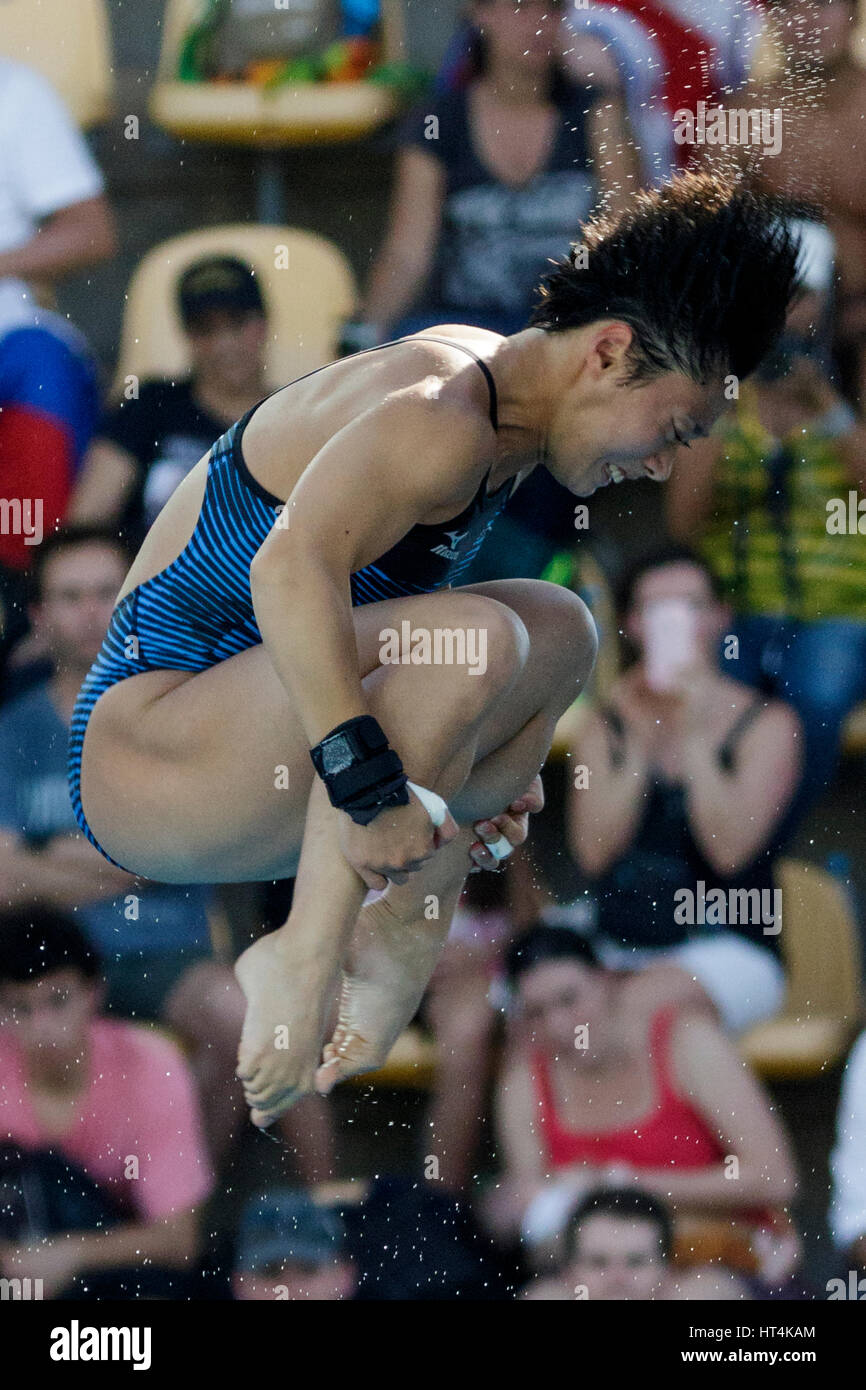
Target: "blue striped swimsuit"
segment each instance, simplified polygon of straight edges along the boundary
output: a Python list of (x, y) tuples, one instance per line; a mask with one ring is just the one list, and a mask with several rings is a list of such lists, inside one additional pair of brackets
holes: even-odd
[[(253, 610), (250, 583), (250, 563), (273, 527), (284, 503), (253, 478), (242, 455), (242, 436), (256, 405), (217, 440), (209, 455), (205, 493), (193, 534), (181, 553), (161, 572), (132, 589), (115, 607), (103, 645), (79, 693), (71, 721), (68, 762), (69, 791), (77, 822), (89, 841), (112, 863), (117, 864), (95, 839), (83, 811), (80, 787), (82, 749), (89, 716), (104, 691), (130, 676), (156, 669), (202, 671), (262, 641)], [(382, 557), (350, 576), (353, 607), (390, 598), (427, 593), (452, 585), (465, 572), (511, 493), (511, 479), (491, 494), (486, 493), (489, 470), (472, 501), (455, 519), (436, 525), (416, 525)], [(468, 347), (427, 336), (420, 340), (445, 342), (472, 355), (486, 377), (490, 395), (490, 418), (495, 430), (498, 426), (496, 385), (487, 365)], [(407, 340), (403, 339), (365, 350), (371, 353)]]

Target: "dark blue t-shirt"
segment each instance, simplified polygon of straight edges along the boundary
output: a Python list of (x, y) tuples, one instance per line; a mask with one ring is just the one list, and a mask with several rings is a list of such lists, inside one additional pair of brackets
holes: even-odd
[(579, 223), (587, 218), (597, 200), (597, 182), (588, 168), (586, 115), (601, 94), (566, 81), (557, 82), (554, 98), (559, 120), (547, 165), (523, 186), (513, 187), (500, 181), (483, 163), (473, 143), (468, 90), (431, 95), (407, 116), (396, 139), (399, 146), (414, 146), (440, 161), (445, 175), (443, 219), (433, 279), (425, 293), (425, 300), (465, 311), (495, 310), (529, 314), (540, 277), (549, 269), (548, 260), (563, 257), (580, 232)]
[[(78, 831), (68, 791), (67, 772), (68, 728), (64, 725), (51, 698), (48, 684), (41, 684), (0, 709), (0, 826), (36, 843), (53, 835)], [(143, 879), (128, 890), (137, 901), (130, 901), (128, 894), (92, 902), (72, 910), (86, 934), (107, 961), (138, 952), (155, 953), (209, 946), (207, 907), (211, 890), (203, 885), (154, 885)]]

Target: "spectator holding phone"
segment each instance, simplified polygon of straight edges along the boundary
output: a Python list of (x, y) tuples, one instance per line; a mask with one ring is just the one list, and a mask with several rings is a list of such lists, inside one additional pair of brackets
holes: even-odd
[[(762, 904), (774, 903), (772, 865), (788, 830), (788, 812), (799, 780), (801, 731), (795, 712), (779, 700), (767, 700), (717, 667), (717, 651), (728, 613), (717, 597), (707, 567), (686, 547), (667, 546), (640, 559), (625, 576), (619, 598), (625, 633), (638, 657), (613, 686), (606, 703), (589, 714), (572, 747), (573, 781), (568, 793), (567, 832), (571, 852), (588, 885), (596, 911), (597, 947), (605, 964), (633, 969), (661, 959), (685, 971), (705, 989), (728, 1030), (739, 1032), (779, 1011), (785, 981), (779, 955), (779, 922), (752, 911), (757, 898), (742, 899), (750, 911), (720, 923), (697, 906), (718, 888), (730, 903), (729, 889), (760, 890)], [(695, 907), (689, 922), (688, 892)]]

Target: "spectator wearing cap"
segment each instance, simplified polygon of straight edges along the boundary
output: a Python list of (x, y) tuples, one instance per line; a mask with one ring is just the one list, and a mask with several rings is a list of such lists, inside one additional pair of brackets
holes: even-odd
[(189, 375), (178, 380), (150, 379), (139, 383), (138, 396), (115, 403), (106, 413), (89, 450), (70, 505), (69, 520), (114, 525), (121, 536), (137, 545), (179, 483), (225, 429), (268, 393), (265, 380), (266, 308), (254, 269), (236, 258), (225, 256), (202, 259), (186, 269), (177, 286), (178, 306), (188, 343), (191, 366)]
[(339, 1213), (325, 1206), (318, 1205), (304, 1191), (292, 1189), (278, 1189), (250, 1200), (241, 1221), (232, 1279), (233, 1297), (239, 1301), (289, 1300), (340, 1301), (354, 1299), (357, 1291), (357, 1273), (347, 1251), (346, 1236)]

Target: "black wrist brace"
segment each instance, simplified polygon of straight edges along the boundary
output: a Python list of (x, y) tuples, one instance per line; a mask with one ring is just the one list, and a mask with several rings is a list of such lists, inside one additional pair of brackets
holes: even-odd
[(334, 729), (309, 752), (317, 773), (325, 784), (332, 805), (344, 811), (358, 824), (366, 825), (388, 806), (409, 805), (407, 781), (400, 759), (394, 750), (389, 747), (386, 735), (372, 715), (364, 715), (345, 722)]

